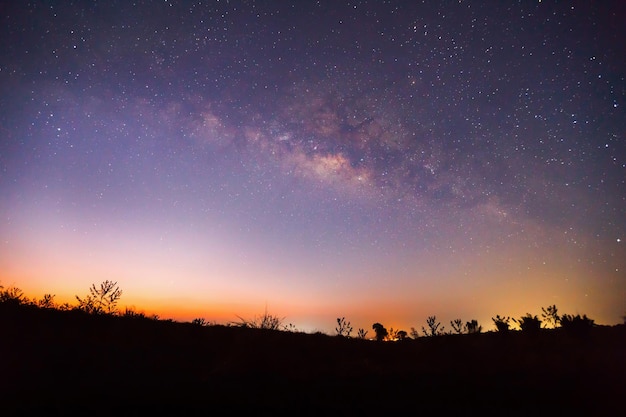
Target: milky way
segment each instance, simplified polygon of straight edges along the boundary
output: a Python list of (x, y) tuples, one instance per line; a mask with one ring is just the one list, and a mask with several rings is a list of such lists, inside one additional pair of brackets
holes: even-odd
[(0, 279), (33, 292), (79, 293), (94, 280), (116, 278), (133, 302), (157, 309), (157, 299), (178, 318), (188, 318), (180, 307), (193, 304), (193, 314), (220, 317), (261, 309), (267, 303), (305, 328), (330, 328), (336, 315), (350, 315), (365, 328), (371, 320), (387, 320), (408, 328), (434, 312), (445, 318), (524, 313), (554, 303), (571, 312), (586, 312), (607, 323), (619, 321), (626, 295), (626, 217), (625, 10), (621, 2), (581, 3), (526, 2), (483, 5), (473, 2), (293, 2), (78, 2), (17, 3), (2, 6), (0, 73), (0, 212)]

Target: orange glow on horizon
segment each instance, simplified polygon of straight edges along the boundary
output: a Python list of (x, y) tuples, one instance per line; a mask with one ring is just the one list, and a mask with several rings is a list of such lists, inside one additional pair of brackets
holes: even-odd
[[(518, 318), (528, 313), (541, 317), (541, 307), (556, 304), (560, 314), (586, 314), (598, 324), (616, 324), (621, 321), (604, 317), (600, 311), (592, 308), (584, 309), (575, 309), (564, 303), (546, 302), (531, 306), (526, 299), (520, 299), (519, 303), (510, 305), (508, 309), (499, 308), (478, 309), (473, 313), (468, 309), (463, 309), (464, 313), (452, 314), (445, 311), (462, 311), (454, 308), (458, 300), (451, 300), (451, 304), (443, 304), (436, 308), (425, 307), (408, 314), (405, 307), (384, 302), (373, 308), (368, 307), (343, 309), (330, 307), (323, 311), (315, 309), (267, 305), (267, 313), (281, 318), (284, 326), (292, 324), (297, 330), (307, 332), (321, 331), (330, 335), (335, 335), (336, 318), (344, 316), (353, 328), (352, 336), (355, 337), (359, 328), (368, 331), (367, 338), (373, 338), (375, 334), (372, 328), (372, 323), (379, 322), (389, 330), (403, 330), (410, 334), (412, 327), (423, 337), (422, 327), (426, 327), (426, 318), (434, 314), (446, 331), (451, 330), (450, 321), (459, 317), (464, 322), (477, 319), (484, 332), (496, 329), (491, 319), (497, 314), (514, 318)], [(177, 298), (147, 298), (123, 294), (118, 306), (120, 313), (128, 308), (148, 316), (158, 315), (159, 319), (170, 319), (180, 322), (189, 322), (195, 318), (203, 318), (211, 323), (225, 325), (239, 323), (242, 319), (251, 320), (264, 314), (266, 306), (233, 302), (211, 303), (198, 299), (181, 297)], [(23, 290), (26, 297), (39, 299), (43, 297), (44, 293), (19, 284), (3, 276), (0, 283), (6, 288), (14, 286)], [(86, 295), (87, 290), (72, 294), (52, 291), (56, 305), (66, 303), (76, 305), (75, 295)]]

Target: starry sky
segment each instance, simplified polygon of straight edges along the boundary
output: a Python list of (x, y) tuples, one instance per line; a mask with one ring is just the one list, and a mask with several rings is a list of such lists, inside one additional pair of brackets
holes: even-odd
[(114, 279), (123, 290), (122, 304), (181, 321), (201, 317), (221, 323), (261, 314), (266, 309), (301, 330), (333, 333), (337, 317), (345, 316), (357, 330), (378, 321), (391, 328), (420, 329), (431, 314), (446, 324), (453, 319), (477, 319), (488, 330), (496, 314), (517, 317), (555, 303), (561, 313), (586, 314), (601, 324), (618, 324), (626, 312), (626, 9), (624, 2), (488, 1), (110, 1), (3, 1), (0, 14), (0, 284), (20, 287), (31, 296), (55, 293), (58, 301), (72, 301), (93, 283)]

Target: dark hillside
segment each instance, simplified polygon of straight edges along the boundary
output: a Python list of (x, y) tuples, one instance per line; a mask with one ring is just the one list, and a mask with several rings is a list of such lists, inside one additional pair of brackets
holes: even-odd
[(159, 413), (186, 415), (235, 414), (242, 411), (303, 415), (352, 414), (389, 414), (399, 412), (410, 415), (451, 411), (457, 414), (544, 415), (577, 411), (589, 415), (607, 415), (622, 404), (626, 380), (626, 332), (623, 326), (593, 328), (588, 334), (570, 334), (557, 330), (545, 330), (533, 335), (520, 333), (443, 336), (396, 342), (377, 342), (326, 336), (221, 326), (204, 326), (139, 318), (89, 315), (79, 312), (0, 304), (0, 380), (2, 396), (0, 415), (115, 415), (130, 412), (140, 415)]

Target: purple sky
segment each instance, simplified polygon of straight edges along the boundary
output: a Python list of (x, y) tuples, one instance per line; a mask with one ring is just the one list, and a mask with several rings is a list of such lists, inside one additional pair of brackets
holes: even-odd
[(555, 303), (561, 313), (586, 314), (601, 324), (616, 324), (626, 312), (626, 60), (626, 10), (622, 2), (417, 2), (411, 1), (289, 2), (51, 1), (0, 5), (0, 284), (17, 286), (38, 298), (48, 291), (67, 301), (104, 279), (116, 280), (124, 292), (121, 303), (180, 320), (202, 317), (222, 323), (268, 311), (306, 331), (334, 332), (335, 318), (345, 316), (354, 326), (369, 329), (374, 321), (396, 328), (420, 328), (430, 314), (443, 320), (476, 318), (488, 329), (493, 315), (541, 314), (541, 308)]

